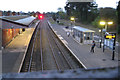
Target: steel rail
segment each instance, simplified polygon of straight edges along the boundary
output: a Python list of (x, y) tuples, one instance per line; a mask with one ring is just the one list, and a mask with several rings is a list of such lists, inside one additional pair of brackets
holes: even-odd
[(70, 68), (71, 70), (72, 68), (72, 66), (71, 65), (64, 54), (64, 53), (60, 48), (58, 43), (57, 45), (57, 41), (53, 38), (53, 35), (52, 37), (55, 42), (55, 43), (57, 46), (59, 50), (62, 54), (62, 55), (66, 61)]
[[(33, 42), (34, 42), (33, 45), (30, 58), (28, 70), (29, 73), (31, 70), (31, 66), (33, 58), (33, 54), (35, 43), (35, 41), (38, 30), (36, 30), (35, 36)], [(39, 22), (38, 24), (36, 29), (38, 29)]]
[[(48, 31), (51, 35), (53, 40), (55, 41), (55, 43), (57, 46), (59, 50), (62, 54), (62, 55), (66, 61), (68, 65), (70, 68), (71, 70), (72, 68), (72, 67), (68, 60), (64, 54), (64, 53), (60, 48), (60, 46), (57, 42), (59, 41), (55, 40), (55, 39), (52, 34)], [(52, 33), (53, 33), (50, 28), (49, 28)]]
[[(54, 59), (58, 70), (61, 70), (58, 63), (56, 58), (55, 55), (55, 54), (52, 47), (50, 43), (50, 40), (47, 38), (49, 45), (50, 48), (52, 52), (53, 56)], [(45, 26), (45, 28), (46, 28), (46, 27)], [(48, 33), (48, 32), (47, 31), (47, 33)], [(47, 36), (48, 38), (48, 35)]]
[(43, 57), (42, 53), (43, 55), (42, 50), (42, 33), (41, 29), (43, 28), (40, 28), (42, 26), (39, 26), (40, 31), (40, 47), (41, 59), (41, 63), (42, 73), (44, 69), (43, 60), (43, 58), (42, 55)]

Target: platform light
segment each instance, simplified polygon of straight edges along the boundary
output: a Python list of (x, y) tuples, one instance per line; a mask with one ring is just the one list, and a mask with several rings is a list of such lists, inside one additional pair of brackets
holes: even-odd
[(71, 21), (75, 21), (75, 18), (73, 17), (70, 18)]
[(106, 22), (104, 21), (100, 21), (100, 25), (105, 25), (105, 29), (107, 33), (107, 29), (108, 25), (112, 25), (114, 23), (111, 21)]
[(110, 25), (114, 24), (113, 23), (112, 21), (107, 23)]
[(100, 33), (102, 30), (99, 30)]
[(105, 23), (106, 22), (102, 21), (101, 20), (100, 25), (105, 25)]

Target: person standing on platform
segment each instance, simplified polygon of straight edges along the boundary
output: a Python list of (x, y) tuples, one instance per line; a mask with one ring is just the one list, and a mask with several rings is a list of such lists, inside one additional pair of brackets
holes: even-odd
[(67, 32), (67, 36), (69, 37), (70, 36), (70, 32)]
[(94, 54), (94, 50), (96, 43), (95, 45), (95, 41), (93, 41), (92, 46), (90, 52), (93, 52)]

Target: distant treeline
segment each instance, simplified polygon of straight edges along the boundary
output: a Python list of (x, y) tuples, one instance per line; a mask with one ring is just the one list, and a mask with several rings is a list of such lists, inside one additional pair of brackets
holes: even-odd
[(118, 30), (117, 31), (120, 35), (120, 0), (117, 7), (117, 9), (112, 8), (108, 7), (102, 8), (98, 8), (97, 4), (94, 2), (89, 2), (75, 3), (71, 2), (66, 4), (65, 9), (66, 12), (63, 11), (62, 8), (58, 8), (58, 12), (56, 13), (52, 13), (54, 14), (52, 16), (55, 21), (57, 18), (62, 19), (67, 19), (69, 20), (71, 16), (75, 17), (77, 23), (78, 22), (79, 22), (83, 24), (90, 24), (94, 26), (95, 27), (101, 28), (105, 27), (100, 25), (100, 23), (99, 25), (100, 21), (104, 21), (107, 22), (111, 21), (115, 24), (111, 25), (108, 25), (108, 31), (114, 31)]

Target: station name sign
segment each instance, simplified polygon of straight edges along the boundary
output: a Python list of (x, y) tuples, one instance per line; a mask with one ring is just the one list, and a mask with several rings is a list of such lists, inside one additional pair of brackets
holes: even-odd
[(105, 39), (115, 39), (117, 37), (113, 34), (108, 34), (110, 35), (105, 35)]
[(69, 2), (94, 2), (94, 0), (66, 0)]

